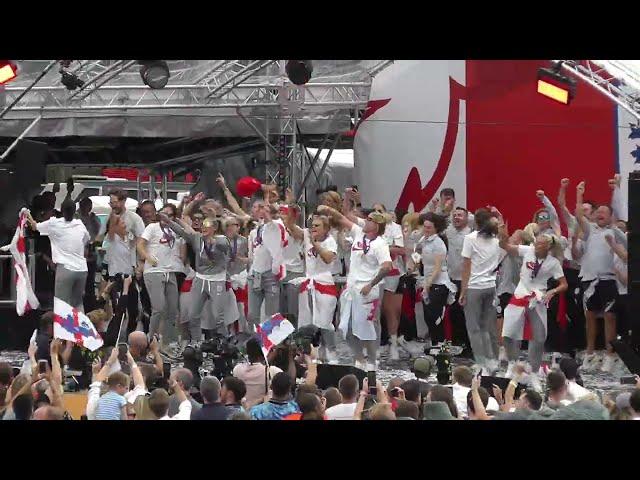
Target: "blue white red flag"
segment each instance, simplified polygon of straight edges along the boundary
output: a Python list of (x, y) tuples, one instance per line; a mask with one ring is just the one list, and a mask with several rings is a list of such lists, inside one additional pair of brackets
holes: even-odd
[(96, 350), (102, 346), (104, 342), (101, 336), (97, 331), (89, 318), (85, 315), (58, 298), (54, 298), (54, 338), (71, 341), (92, 351)]
[(266, 356), (273, 347), (279, 344), (295, 331), (295, 327), (280, 313), (276, 313), (257, 327), (257, 332), (261, 341), (263, 352)]

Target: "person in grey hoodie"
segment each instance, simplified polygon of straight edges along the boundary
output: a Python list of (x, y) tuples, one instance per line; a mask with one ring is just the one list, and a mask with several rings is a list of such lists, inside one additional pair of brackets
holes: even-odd
[[(227, 269), (231, 258), (231, 245), (229, 239), (222, 234), (221, 221), (215, 218), (206, 218), (202, 224), (202, 233), (196, 232), (187, 226), (183, 226), (173, 221), (167, 216), (162, 213), (158, 216), (170, 228), (190, 245), (195, 253), (195, 266), (196, 276), (193, 282), (192, 291), (201, 293), (194, 300), (192, 317), (189, 321), (189, 328), (192, 340), (201, 338), (200, 329), (204, 330), (205, 338), (209, 338), (213, 332), (222, 321), (227, 328), (240, 318), (234, 294), (228, 281), (228, 273)], [(212, 324), (201, 325), (201, 316), (204, 305), (208, 297), (212, 314)]]

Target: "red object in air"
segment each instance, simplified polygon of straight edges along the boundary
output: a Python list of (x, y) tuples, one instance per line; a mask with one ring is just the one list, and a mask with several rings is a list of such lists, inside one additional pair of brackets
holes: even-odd
[(258, 180), (252, 177), (247, 176), (239, 179), (236, 185), (236, 191), (239, 196), (244, 197), (250, 197), (260, 190), (263, 184)]

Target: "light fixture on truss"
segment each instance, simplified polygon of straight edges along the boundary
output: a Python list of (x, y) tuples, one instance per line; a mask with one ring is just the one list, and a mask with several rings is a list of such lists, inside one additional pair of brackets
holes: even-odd
[(17, 76), (18, 69), (17, 65), (9, 60), (0, 60), (0, 85), (3, 85), (15, 79)]
[(311, 60), (288, 60), (285, 66), (285, 71), (290, 81), (296, 85), (304, 85), (310, 80), (313, 72), (313, 66)]
[(162, 60), (140, 60), (139, 63), (141, 64), (140, 73), (143, 83), (153, 89), (161, 89), (166, 86), (170, 77), (170, 71), (166, 61)]
[(563, 104), (567, 105), (572, 101), (575, 96), (576, 86), (576, 82), (574, 79), (561, 74), (560, 70), (562, 66), (562, 62), (553, 62), (552, 68), (539, 68), (537, 78), (537, 92), (551, 99)]

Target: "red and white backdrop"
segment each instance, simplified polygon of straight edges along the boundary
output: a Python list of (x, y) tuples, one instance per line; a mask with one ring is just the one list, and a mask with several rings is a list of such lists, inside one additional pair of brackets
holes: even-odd
[(640, 153), (640, 130), (631, 128), (635, 123), (628, 114), (587, 84), (579, 82), (576, 97), (568, 107), (536, 94), (537, 68), (548, 65), (547, 61), (452, 60), (448, 61), (398, 61), (375, 77), (367, 110), (357, 131), (354, 143), (356, 181), (361, 188), (364, 205), (381, 200), (389, 209), (420, 211), (444, 187), (454, 187), (458, 204), (473, 210), (488, 204), (497, 206), (514, 227), (528, 223), (539, 205), (535, 191), (542, 188), (555, 203), (561, 177), (569, 177), (572, 182), (568, 194), (569, 206), (575, 203), (575, 186), (581, 179), (587, 182), (587, 197), (597, 202), (609, 202), (611, 194), (606, 181), (617, 171), (623, 174), (623, 191), (626, 196), (626, 179)]

